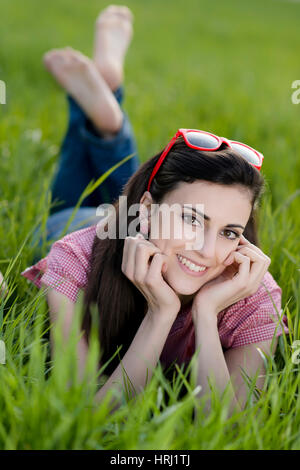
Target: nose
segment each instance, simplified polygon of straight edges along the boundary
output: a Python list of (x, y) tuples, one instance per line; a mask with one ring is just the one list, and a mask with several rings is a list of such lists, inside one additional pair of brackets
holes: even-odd
[(217, 245), (216, 234), (211, 231), (207, 231), (206, 230), (203, 236), (203, 247), (198, 250), (201, 257), (206, 259), (209, 260), (215, 260), (216, 256), (217, 249)]

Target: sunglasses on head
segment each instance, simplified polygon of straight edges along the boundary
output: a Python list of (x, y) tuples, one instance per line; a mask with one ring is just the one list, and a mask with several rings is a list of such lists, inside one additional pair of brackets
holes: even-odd
[(190, 129), (184, 129), (180, 128), (176, 133), (164, 150), (156, 164), (149, 179), (147, 190), (150, 191), (150, 187), (153, 179), (158, 171), (163, 161), (179, 136), (183, 137), (186, 144), (191, 148), (206, 151), (216, 151), (224, 144), (235, 150), (253, 166), (260, 171), (264, 157), (261, 153), (249, 146), (243, 143), (227, 139), (202, 130)]

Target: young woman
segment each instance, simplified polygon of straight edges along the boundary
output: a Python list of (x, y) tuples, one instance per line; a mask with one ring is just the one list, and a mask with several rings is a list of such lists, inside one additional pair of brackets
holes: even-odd
[[(209, 391), (209, 379), (213, 380), (221, 393), (228, 384), (232, 399), (232, 407), (241, 408), (246, 402), (248, 389), (242, 377), (241, 366), (251, 377), (259, 370), (257, 387), (263, 388), (263, 360), (257, 348), (274, 355), (278, 336), (288, 332), (285, 316), (280, 320), (281, 290), (268, 270), (271, 260), (259, 247), (256, 223), (256, 208), (263, 189), (263, 179), (260, 171), (263, 155), (243, 144), (239, 145), (205, 132), (180, 130), (164, 150), (140, 165), (137, 156), (126, 161), (82, 204), (74, 224), (90, 217), (83, 228), (69, 234), (54, 243), (48, 256), (21, 273), (39, 287), (45, 287), (50, 310), (51, 322), (55, 322), (60, 309), (64, 307), (64, 336), (68, 336), (79, 291), (84, 290), (83, 336), (78, 344), (79, 371), (83, 374), (91, 325), (91, 310), (96, 306), (99, 316), (99, 336), (102, 355), (101, 364), (105, 364), (122, 344), (120, 365), (118, 354), (105, 370), (108, 380), (96, 395), (100, 400), (112, 385), (119, 381), (122, 390), (123, 367), (138, 394), (144, 388), (159, 360), (166, 371), (171, 371), (175, 364), (187, 366), (196, 349), (200, 353), (197, 357), (197, 382), (202, 386), (201, 395)], [(69, 95), (70, 123), (62, 148), (58, 171), (52, 187), (53, 199), (63, 201), (63, 206), (56, 206), (48, 222), (48, 236), (55, 239), (61, 231), (82, 192), (92, 178), (97, 178), (119, 161), (137, 150), (128, 117), (121, 107), (123, 91), (123, 60), (132, 35), (132, 13), (125, 7), (112, 6), (103, 11), (96, 24), (95, 52), (93, 61), (70, 48), (52, 51), (45, 55), (45, 65)], [(126, 212), (134, 203), (139, 205), (138, 235), (122, 237), (99, 239), (97, 229), (96, 207), (103, 202), (113, 202), (117, 214), (115, 225), (119, 228), (119, 220), (128, 227), (135, 218)], [(158, 213), (163, 204), (176, 209), (169, 238), (162, 236), (163, 217)], [(201, 230), (204, 235), (203, 246), (187, 249), (187, 241), (198, 240)], [(127, 198), (127, 208), (118, 203), (120, 194)], [(205, 213), (194, 211), (201, 202)], [(174, 236), (180, 229), (184, 229), (182, 238)]]

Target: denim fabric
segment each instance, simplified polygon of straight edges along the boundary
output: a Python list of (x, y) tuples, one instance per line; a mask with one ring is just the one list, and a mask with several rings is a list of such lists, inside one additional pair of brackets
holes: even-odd
[[(60, 238), (67, 223), (72, 214), (74, 209), (73, 207), (67, 208), (50, 215), (47, 222), (47, 240), (56, 240)], [(87, 227), (91, 225), (96, 224), (102, 219), (96, 216), (96, 207), (84, 207), (79, 208), (74, 217), (66, 233), (70, 233), (77, 230)]]
[[(123, 111), (123, 122), (120, 131), (113, 138), (103, 138), (73, 99), (68, 95), (70, 117), (68, 129), (62, 145), (58, 168), (51, 187), (53, 201), (63, 201), (61, 205), (53, 207), (50, 214), (69, 207), (74, 207), (85, 188), (92, 179), (96, 180), (111, 167), (130, 154), (135, 153), (133, 157), (114, 171), (95, 191), (82, 202), (81, 207), (96, 207), (100, 204), (113, 202), (121, 194), (123, 187), (130, 177), (139, 167), (136, 144), (128, 115)], [(124, 91), (121, 86), (115, 93), (117, 101), (122, 105)]]
[[(47, 222), (47, 239), (55, 240), (60, 236), (79, 198), (91, 179), (96, 180), (104, 173), (114, 165), (130, 154), (136, 154), (118, 168), (89, 196), (85, 198), (77, 212), (74, 219), (67, 232), (68, 233), (88, 226), (99, 221), (99, 217), (96, 218), (96, 207), (103, 203), (113, 203), (122, 192), (124, 186), (130, 177), (139, 168), (139, 161), (136, 143), (128, 116), (122, 108), (123, 122), (120, 131), (111, 138), (104, 138), (94, 127), (82, 110), (72, 98), (68, 95), (69, 109), (69, 125), (62, 145), (58, 168), (51, 187), (52, 193), (52, 200), (63, 202), (53, 208)], [(114, 94), (121, 107), (125, 90), (121, 87), (114, 92)]]

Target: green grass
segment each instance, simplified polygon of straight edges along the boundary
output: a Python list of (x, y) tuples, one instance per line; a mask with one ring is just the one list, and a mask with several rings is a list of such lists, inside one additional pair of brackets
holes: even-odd
[[(74, 335), (67, 353), (62, 355), (62, 346), (51, 362), (47, 337), (49, 326), (46, 302), (37, 289), (20, 276), (20, 272), (31, 264), (37, 248), (32, 239), (34, 228), (40, 222), (43, 229), (49, 210), (49, 186), (55, 169), (60, 143), (65, 131), (67, 115), (64, 95), (41, 65), (42, 54), (50, 48), (70, 45), (91, 56), (94, 21), (97, 13), (109, 3), (93, 0), (55, 0), (43, 4), (36, 0), (0, 2), (1, 20), (0, 77), (7, 85), (7, 104), (0, 107), (0, 267), (9, 285), (10, 295), (0, 308), (0, 334), (6, 345), (7, 363), (0, 366), (0, 449), (300, 449), (300, 368), (292, 360), (292, 342), (300, 338), (299, 314), (300, 292), (300, 217), (299, 212), (300, 182), (299, 119), (300, 107), (291, 103), (291, 83), (299, 78), (299, 3), (275, 0), (258, 1), (204, 0), (127, 1), (135, 16), (135, 34), (126, 64), (126, 108), (135, 131), (141, 160), (145, 160), (161, 149), (179, 127), (201, 128), (248, 143), (261, 150), (265, 156), (262, 172), (266, 179), (266, 191), (261, 210), (260, 237), (263, 251), (273, 259), (269, 270), (283, 290), (283, 308), (289, 319), (290, 335), (281, 337), (274, 360), (269, 359), (267, 385), (256, 405), (250, 403), (245, 411), (227, 418), (225, 402), (216, 397), (210, 417), (201, 416), (197, 424), (191, 419), (195, 399), (192, 383), (188, 395), (179, 400), (180, 382), (171, 385), (165, 381), (159, 369), (136, 403), (124, 401), (124, 406), (110, 416), (107, 401), (97, 406), (92, 403), (97, 384), (97, 341), (95, 337), (89, 358), (89, 370), (92, 377), (79, 384), (74, 376)], [(46, 255), (50, 245), (44, 244), (40, 255)], [(164, 392), (170, 396), (169, 403), (164, 402)]]

